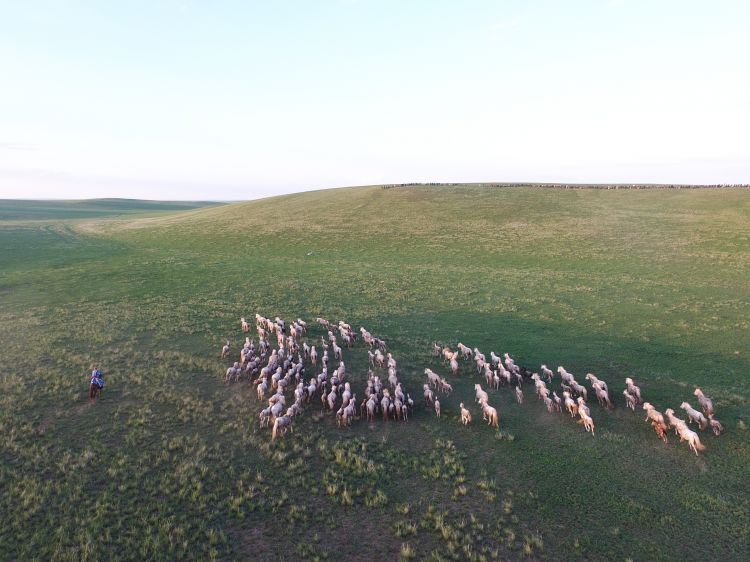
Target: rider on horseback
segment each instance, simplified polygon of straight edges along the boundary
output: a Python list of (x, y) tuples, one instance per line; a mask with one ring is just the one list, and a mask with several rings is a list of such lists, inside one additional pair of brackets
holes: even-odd
[(91, 381), (89, 384), (89, 389), (96, 392), (100, 392), (104, 387), (104, 376), (98, 367), (94, 367), (91, 373)]
[(105, 383), (103, 377), (103, 375), (99, 369), (95, 366), (91, 373), (91, 377), (90, 384), (92, 385), (96, 385), (99, 389), (103, 389)]
[[(92, 402), (99, 396), (100, 396), (105, 384), (102, 372), (98, 368), (97, 366), (94, 366), (90, 375), (89, 397)], [(82, 375), (85, 376), (86, 372)]]

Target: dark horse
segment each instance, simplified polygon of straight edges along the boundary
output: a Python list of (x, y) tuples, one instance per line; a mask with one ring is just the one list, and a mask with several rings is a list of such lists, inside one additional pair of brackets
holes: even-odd
[(94, 401), (96, 398), (101, 396), (102, 388), (99, 384), (93, 382), (90, 383), (89, 391), (89, 395), (90, 401)]

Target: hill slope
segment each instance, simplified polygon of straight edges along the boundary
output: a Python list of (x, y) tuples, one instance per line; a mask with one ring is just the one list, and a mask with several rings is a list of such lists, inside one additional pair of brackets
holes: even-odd
[[(750, 193), (743, 191), (586, 191), (472, 187), (327, 190), (212, 208), (158, 218), (107, 221), (83, 226), (2, 226), (0, 260), (15, 265), (0, 272), (0, 342), (8, 359), (1, 366), (0, 509), (9, 515), (0, 542), (8, 557), (101, 558), (136, 552), (145, 558), (244, 557), (255, 559), (393, 559), (413, 548), (419, 558), (463, 560), (526, 557), (542, 559), (742, 559), (748, 545), (746, 469), (750, 454), (747, 424), (750, 308), (746, 278), (750, 263)], [(218, 351), (227, 338), (237, 350), (243, 338), (237, 321), (258, 311), (268, 316), (344, 319), (387, 339), (402, 380), (419, 407), (410, 422), (358, 422), (343, 430), (315, 402), (295, 424), (295, 433), (270, 446), (269, 430), (259, 428), (255, 417), (262, 406), (247, 383), (225, 385)], [(547, 413), (527, 383), (525, 404), (518, 405), (507, 387), (490, 393), (490, 402), (500, 410), (502, 435), (484, 425), (472, 395), (477, 373), (467, 361), (456, 378), (430, 352), (432, 341), (512, 354), (522, 366), (563, 365), (581, 380), (589, 370), (608, 382), (618, 407), (610, 412), (592, 403), (595, 438), (566, 415)], [(695, 384), (713, 397), (727, 433), (719, 438), (701, 432), (707, 451), (697, 458), (673, 437), (663, 445), (640, 415), (622, 407), (624, 377), (633, 376), (660, 411), (690, 400)], [(428, 366), (448, 377), (456, 392), (442, 399), (444, 416), (438, 420), (421, 406), (422, 371)], [(104, 400), (89, 407), (80, 373), (96, 361), (109, 374)], [(361, 400), (368, 358), (361, 343), (344, 354), (353, 389)], [(456, 418), (459, 401), (471, 406), (476, 423), (463, 429)], [(66, 249), (51, 256), (43, 240), (55, 236)], [(323, 331), (312, 325), (309, 339), (318, 342)]]
[(194, 209), (219, 204), (214, 202), (152, 201), (129, 199), (110, 199), (68, 200), (18, 200), (0, 199), (0, 221), (21, 220), (52, 220), (75, 219), (153, 213), (170, 212)]

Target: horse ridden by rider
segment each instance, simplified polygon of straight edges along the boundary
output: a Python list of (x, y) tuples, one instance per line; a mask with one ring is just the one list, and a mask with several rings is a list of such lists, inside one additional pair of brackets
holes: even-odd
[(90, 375), (89, 397), (92, 402), (98, 396), (100, 396), (105, 384), (102, 372), (95, 366)]

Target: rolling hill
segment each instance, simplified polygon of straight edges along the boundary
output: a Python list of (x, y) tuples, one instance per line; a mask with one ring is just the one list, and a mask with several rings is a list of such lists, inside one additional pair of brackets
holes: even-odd
[(125, 199), (54, 200), (0, 200), (0, 221), (21, 220), (44, 220), (81, 219), (97, 217), (109, 217), (148, 213), (172, 212), (218, 205), (214, 202), (156, 201)]
[[(258, 559), (605, 560), (743, 560), (747, 554), (750, 504), (747, 493), (750, 320), (750, 191), (741, 189), (619, 191), (470, 186), (419, 186), (382, 189), (378, 186), (320, 191), (158, 215), (107, 216), (68, 214), (41, 224), (20, 219), (55, 218), (54, 211), (0, 207), (0, 428), (0, 551), (5, 559)], [(257, 427), (261, 405), (248, 382), (225, 384), (221, 345), (230, 339), (234, 358), (243, 340), (238, 318), (256, 314), (308, 320), (308, 339), (318, 344), (323, 333), (314, 318), (342, 319), (386, 339), (417, 410), (408, 422), (359, 421), (342, 429), (316, 399), (294, 423), (294, 432), (272, 445), (269, 430)], [(500, 415), (501, 433), (486, 426), (473, 396), (479, 376), (467, 360), (456, 378), (430, 350), (434, 341), (454, 347), (459, 341), (488, 353), (510, 353), (522, 366), (563, 365), (581, 381), (589, 371), (608, 382), (617, 407), (609, 412), (589, 399), (597, 433), (593, 437), (566, 414), (548, 413), (527, 382), (522, 405), (507, 387), (489, 394)], [(694, 400), (695, 385), (713, 398), (726, 434), (699, 433), (707, 451), (697, 457), (671, 433), (668, 445), (658, 440), (642, 412), (625, 409), (621, 392), (630, 375), (660, 412)], [(447, 376), (454, 388), (438, 421), (421, 403), (425, 366)], [(368, 365), (362, 342), (343, 352), (353, 390), (361, 401)], [(88, 404), (84, 372), (98, 363), (107, 374), (107, 389), (98, 404)], [(472, 409), (475, 423), (465, 429), (456, 418), (460, 401)]]

